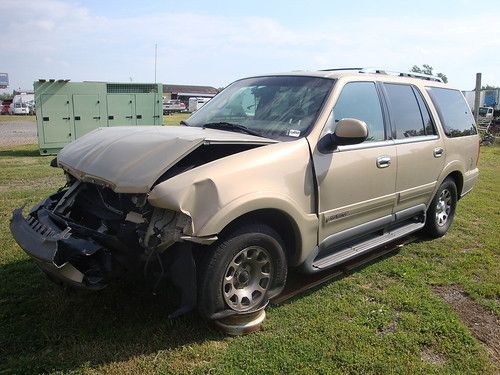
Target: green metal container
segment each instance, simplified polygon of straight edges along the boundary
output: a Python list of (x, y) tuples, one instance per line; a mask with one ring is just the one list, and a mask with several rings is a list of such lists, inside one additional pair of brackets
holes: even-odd
[(68, 143), (99, 127), (116, 126), (147, 125), (162, 125), (162, 84), (117, 83), (95, 82), (70, 82), (66, 80), (40, 80), (34, 82), (39, 148), (41, 154), (55, 154)]

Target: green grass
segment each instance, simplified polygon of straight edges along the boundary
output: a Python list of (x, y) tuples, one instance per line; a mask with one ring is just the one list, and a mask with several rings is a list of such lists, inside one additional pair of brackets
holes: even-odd
[(190, 113), (174, 113), (172, 114), (163, 116), (163, 124), (166, 125), (179, 125), (180, 121), (185, 120), (190, 116)]
[(404, 246), (398, 253), (372, 263), (341, 279), (329, 283), (317, 290), (279, 306), (269, 307), (262, 331), (245, 337), (228, 338), (193, 314), (169, 322), (167, 315), (176, 305), (178, 297), (165, 287), (158, 295), (153, 295), (141, 280), (125, 280), (98, 293), (67, 291), (49, 283), (11, 238), (7, 225), (11, 210), (26, 203), (30, 206), (63, 184), (64, 179), (59, 170), (49, 167), (50, 158), (39, 156), (35, 145), (0, 150), (0, 373), (68, 373), (72, 374), (205, 373), (420, 373), (493, 374), (496, 370), (482, 345), (475, 339), (453, 310), (432, 292), (431, 285), (459, 285), (477, 304), (500, 315), (499, 203), (500, 199), (500, 147), (483, 149), (480, 162), (481, 176), (475, 190), (461, 201), (451, 230), (445, 237), (432, 241), (420, 241)]

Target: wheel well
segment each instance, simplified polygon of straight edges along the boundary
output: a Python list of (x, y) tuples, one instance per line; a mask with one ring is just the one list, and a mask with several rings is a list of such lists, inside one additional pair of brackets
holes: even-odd
[(452, 178), (454, 181), (456, 185), (457, 189), (457, 196), (459, 200), (462, 192), (463, 184), (463, 177), (460, 171), (455, 171), (451, 173), (445, 178)]
[(281, 237), (284, 242), (287, 261), (289, 264), (295, 260), (298, 256), (301, 248), (301, 236), (297, 225), (293, 219), (287, 214), (282, 211), (275, 209), (263, 209), (247, 213), (237, 218), (227, 225), (220, 233), (221, 238), (226, 233), (230, 232), (237, 227), (245, 223), (252, 222), (256, 222), (268, 225), (276, 231)]

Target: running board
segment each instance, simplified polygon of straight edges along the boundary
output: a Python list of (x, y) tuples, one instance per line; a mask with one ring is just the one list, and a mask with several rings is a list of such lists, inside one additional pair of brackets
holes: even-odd
[(313, 272), (318, 272), (332, 267), (366, 253), (374, 249), (419, 230), (426, 224), (423, 222), (413, 222), (386, 232), (382, 234), (359, 243), (346, 245), (345, 247), (338, 250), (333, 253), (320, 258), (313, 261), (311, 267)]

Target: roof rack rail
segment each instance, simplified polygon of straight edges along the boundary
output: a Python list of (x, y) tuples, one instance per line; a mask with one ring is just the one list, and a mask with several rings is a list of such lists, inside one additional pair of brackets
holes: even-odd
[(345, 67), (347, 68), (339, 68), (323, 69), (319, 70), (322, 71), (338, 71), (353, 70), (357, 70), (359, 71), (363, 69), (364, 68), (349, 67)]
[(360, 70), (360, 73), (368, 73), (383, 74), (404, 77), (416, 78), (430, 81), (443, 82), (441, 78), (436, 76), (421, 73), (411, 72), (406, 72), (386, 70), (382, 68), (364, 68)]
[(443, 82), (443, 80), (439, 77), (425, 74), (421, 73), (411, 72), (404, 72), (387, 70), (383, 68), (334, 68), (332, 69), (323, 69), (320, 71), (358, 71), (359, 73), (374, 74), (380, 74), (397, 76), (421, 79), (430, 81)]
[(426, 80), (439, 82), (443, 83), (443, 81), (440, 77), (421, 73), (409, 72), (399, 72), (399, 76), (404, 77), (408, 77), (422, 79)]

